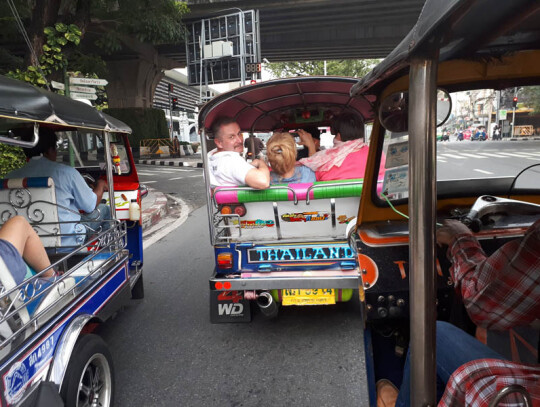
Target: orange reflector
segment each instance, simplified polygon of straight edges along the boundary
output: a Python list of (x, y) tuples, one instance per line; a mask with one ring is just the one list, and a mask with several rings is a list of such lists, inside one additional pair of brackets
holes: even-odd
[(227, 215), (232, 213), (232, 210), (230, 206), (223, 206), (221, 209), (221, 214)]
[(232, 268), (233, 264), (233, 257), (232, 253), (219, 253), (217, 257), (217, 262), (218, 268), (224, 269), (228, 269)]
[(378, 280), (379, 274), (378, 268), (376, 263), (369, 257), (360, 253), (358, 256), (359, 267), (361, 275), (362, 281), (364, 284), (364, 288), (368, 289), (374, 286)]

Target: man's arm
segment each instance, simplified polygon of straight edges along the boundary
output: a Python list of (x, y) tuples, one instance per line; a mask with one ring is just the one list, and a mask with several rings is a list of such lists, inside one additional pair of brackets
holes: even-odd
[(508, 329), (514, 326), (529, 324), (534, 318), (534, 311), (540, 298), (539, 290), (531, 290), (531, 287), (537, 287), (540, 282), (540, 266), (537, 261), (540, 254), (540, 220), (529, 229), (524, 237), (507, 243), (490, 256), (486, 256), (477, 240), (461, 222), (448, 220), (437, 232), (437, 243), (449, 245), (448, 255), (453, 264), (450, 271), (456, 286), (460, 289), (467, 312), (475, 324), (491, 329)]
[(308, 156), (311, 156), (316, 153), (316, 147), (312, 137), (311, 134), (302, 129), (298, 129), (298, 131), (297, 132), (300, 138), (298, 144), (305, 146), (308, 150)]
[(265, 162), (259, 159), (254, 159), (251, 163), (255, 168), (251, 169), (247, 174), (245, 179), (245, 183), (249, 186), (253, 188), (260, 189), (265, 189), (269, 187), (270, 177), (270, 173), (268, 167)]
[(96, 183), (95, 187), (93, 188), (93, 192), (95, 193), (97, 198), (96, 201), (96, 207), (101, 203), (102, 197), (104, 192), (109, 190), (106, 181), (102, 179), (99, 179)]

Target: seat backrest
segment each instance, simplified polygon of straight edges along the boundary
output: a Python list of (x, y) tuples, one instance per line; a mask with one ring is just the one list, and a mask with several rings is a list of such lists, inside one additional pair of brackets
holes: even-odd
[[(214, 190), (215, 230), (216, 239), (240, 242), (267, 241), (286, 239), (297, 241), (304, 241), (316, 239), (325, 239), (344, 238), (347, 225), (357, 214), (362, 188), (363, 180), (359, 179), (332, 181), (298, 184), (276, 185), (264, 190), (255, 190), (244, 187), (218, 187)], [(234, 207), (239, 205), (245, 206), (245, 215), (235, 216)], [(218, 213), (225, 206), (232, 206), (231, 215), (222, 216)]]
[(8, 219), (14, 216), (19, 215), (27, 219), (39, 236), (42, 242), (45, 247), (60, 247), (61, 243), (60, 229), (54, 182), (50, 177), (29, 177), (28, 178), (12, 179), (0, 179), (0, 226)]

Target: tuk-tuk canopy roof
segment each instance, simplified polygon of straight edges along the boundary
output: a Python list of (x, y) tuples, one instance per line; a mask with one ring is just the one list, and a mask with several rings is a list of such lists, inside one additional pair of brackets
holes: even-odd
[(71, 127), (79, 127), (98, 130), (103, 130), (116, 132), (131, 133), (131, 129), (124, 123), (86, 104), (54, 93), (11, 78), (0, 76), (0, 116), (11, 119), (33, 121), (47, 124)]
[(494, 1), (490, 0), (427, 0), (416, 24), (399, 45), (379, 64), (367, 75), (351, 88), (351, 94), (375, 93), (391, 81), (406, 73), (411, 57), (418, 56), (434, 47), (440, 47), (439, 61), (455, 59), (482, 59), (497, 57), (520, 50), (537, 49), (540, 42), (540, 2), (533, 0)]
[(235, 118), (242, 130), (253, 132), (266, 132), (282, 129), (294, 129), (306, 126), (326, 126), (330, 124), (330, 118), (344, 111), (356, 113), (365, 120), (371, 119), (373, 115), (372, 106), (369, 100), (364, 98), (351, 98), (350, 93), (350, 88), (357, 80), (353, 78), (321, 76), (319, 77), (302, 77), (274, 80), (245, 86), (220, 95), (210, 101), (201, 108), (199, 115), (199, 128), (209, 129), (216, 118), (225, 116)]

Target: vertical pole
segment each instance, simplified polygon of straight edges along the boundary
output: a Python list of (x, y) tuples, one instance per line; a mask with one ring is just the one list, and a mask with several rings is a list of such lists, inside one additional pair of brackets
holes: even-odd
[[(63, 69), (64, 83), (65, 88), (64, 90), (65, 96), (69, 98), (70, 96), (70, 88), (69, 77), (67, 71), (67, 61), (64, 65)], [(75, 159), (74, 154), (73, 147), (71, 143), (70, 142), (68, 146), (69, 158), (70, 166), (73, 167), (75, 166)]]
[(241, 86), (245, 86), (246, 75), (245, 71), (246, 57), (245, 33), (245, 25), (244, 12), (240, 10), (239, 14), (240, 36), (240, 60)]
[(110, 148), (110, 140), (109, 133), (104, 131), (103, 134), (104, 138), (105, 150), (105, 162), (107, 163), (106, 168), (106, 174), (108, 187), (109, 201), (109, 205), (112, 218), (116, 219), (115, 195), (114, 193), (113, 170), (113, 163)]
[(172, 108), (172, 104), (170, 88), (170, 84), (167, 84), (168, 90), (168, 99), (170, 118), (170, 139), (173, 140), (173, 121)]
[(435, 261), (436, 183), (436, 94), (437, 54), (428, 57), (420, 57), (412, 59), (410, 68), (409, 105), (409, 213), (410, 217), (409, 230), (410, 285), (411, 373), (411, 406), (436, 406), (436, 349), (435, 322), (436, 318)]

